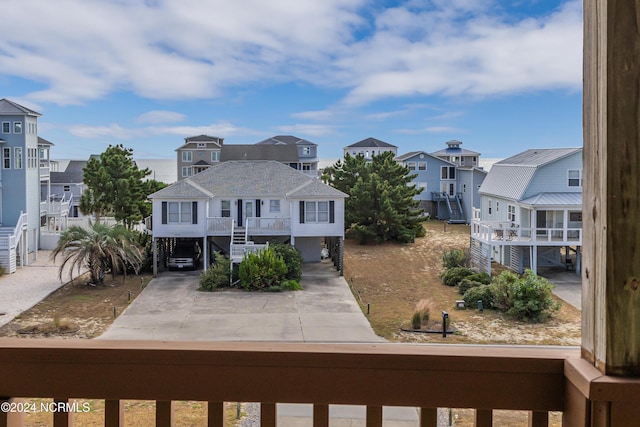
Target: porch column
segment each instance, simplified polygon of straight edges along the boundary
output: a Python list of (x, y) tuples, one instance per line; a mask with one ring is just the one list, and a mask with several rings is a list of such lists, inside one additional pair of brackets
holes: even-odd
[(582, 355), (605, 374), (640, 376), (640, 328), (630, 326), (640, 324), (640, 247), (637, 243), (640, 239), (640, 124), (638, 118), (640, 103), (640, 36), (637, 23), (640, 18), (640, 1), (602, 0), (586, 0), (584, 4), (585, 20), (583, 121), (584, 125), (583, 254), (583, 300)]
[(568, 209), (564, 209), (563, 214), (563, 241), (568, 241), (568, 221), (569, 217), (568, 213)]
[(640, 18), (640, 0), (584, 0), (584, 65), (583, 92), (584, 170), (583, 191), (582, 347), (582, 360), (568, 359), (565, 363), (566, 392), (563, 425), (616, 426), (635, 425), (640, 417), (640, 407), (637, 403), (637, 390), (640, 380), (640, 259), (640, 200), (639, 192), (640, 162), (640, 122), (637, 117), (640, 104), (640, 39), (638, 22)]
[(157, 266), (158, 262), (157, 243), (157, 239), (156, 237), (152, 237), (152, 249), (153, 269), (153, 276), (156, 277), (158, 271)]
[(207, 271), (209, 262), (208, 245), (208, 239), (206, 234), (205, 232), (205, 236), (203, 238), (203, 253), (204, 261), (203, 259), (204, 264), (203, 268), (205, 272)]

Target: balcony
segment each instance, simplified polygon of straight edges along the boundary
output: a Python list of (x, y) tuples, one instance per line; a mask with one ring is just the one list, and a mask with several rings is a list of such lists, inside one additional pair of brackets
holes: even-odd
[[(172, 401), (189, 400), (208, 402), (209, 426), (224, 426), (223, 402), (261, 402), (261, 426), (275, 426), (277, 418), (276, 403), (296, 403), (313, 404), (313, 426), (329, 426), (328, 407), (333, 404), (366, 405), (366, 426), (382, 426), (382, 406), (401, 406), (421, 408), (420, 426), (436, 426), (436, 407), (476, 408), (476, 426), (491, 426), (493, 409), (529, 411), (530, 426), (546, 426), (549, 411), (563, 411), (563, 426), (588, 426), (583, 405), (590, 398), (594, 401), (606, 401), (612, 393), (623, 403), (632, 400), (640, 388), (640, 380), (617, 381), (604, 376), (582, 359), (578, 349), (568, 348), (434, 345), (167, 342), (2, 339), (0, 349), (0, 369), (3, 373), (0, 391), (3, 400), (37, 397), (50, 397), (60, 401), (90, 399), (106, 399), (105, 425), (120, 425), (124, 416), (120, 408), (122, 400), (156, 400), (156, 425), (172, 426)], [(16, 415), (0, 412), (0, 426), (18, 426), (23, 425)], [(73, 413), (56, 413), (54, 425), (67, 425)]]
[[(290, 218), (278, 218), (256, 217), (247, 219), (248, 236), (265, 236), (290, 235), (291, 231), (290, 226)], [(230, 236), (233, 228), (233, 219), (229, 217), (209, 217), (207, 220), (207, 234), (210, 236)]]
[(472, 223), (471, 236), (477, 240), (494, 245), (550, 246), (582, 246), (582, 228), (568, 228), (570, 227), (557, 228), (521, 227), (516, 224), (508, 222), (482, 222), (474, 220)]

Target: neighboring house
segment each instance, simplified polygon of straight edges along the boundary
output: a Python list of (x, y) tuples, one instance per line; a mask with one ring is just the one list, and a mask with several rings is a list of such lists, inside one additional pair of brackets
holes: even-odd
[(211, 166), (219, 163), (224, 139), (222, 138), (205, 135), (200, 135), (191, 137), (185, 138), (185, 142), (182, 146), (175, 150), (177, 153), (177, 178), (180, 180), (194, 175), (205, 170)]
[(41, 241), (41, 225), (45, 225), (50, 218), (60, 218), (62, 222), (68, 213), (68, 206), (51, 200), (49, 192), (41, 193), (41, 187), (50, 188), (50, 149), (53, 144), (38, 137), (38, 119), (41, 115), (37, 112), (6, 99), (0, 99), (0, 145), (2, 152), (2, 166), (0, 172), (0, 264), (10, 273), (15, 272), (17, 264), (24, 265), (36, 258)]
[(486, 172), (479, 168), (471, 166), (467, 167), (462, 167), (457, 164), (422, 151), (415, 151), (396, 157), (396, 161), (410, 169), (410, 173), (418, 176), (412, 182), (419, 188), (423, 188), (422, 192), (414, 198), (420, 202), (421, 208), (432, 217), (447, 220), (451, 223), (471, 223), (473, 208), (479, 206), (478, 188), (486, 176)]
[(582, 148), (562, 148), (558, 149), (531, 149), (494, 164), (480, 188), (481, 203), (480, 209), (474, 211), (471, 236), (471, 255), (474, 266), (490, 273), (491, 259), (519, 273), (528, 267), (535, 272), (539, 266), (563, 265), (580, 271), (582, 235)]
[(366, 160), (370, 161), (374, 155), (377, 155), (389, 151), (393, 153), (395, 158), (397, 154), (397, 146), (385, 142), (372, 137), (370, 137), (343, 148), (344, 155), (349, 154), (354, 157), (360, 154), (363, 155)]
[(154, 273), (157, 269), (159, 257), (164, 260), (168, 255), (166, 249), (180, 239), (197, 239), (204, 250), (204, 259), (211, 261), (214, 250), (226, 252), (234, 263), (240, 262), (245, 252), (258, 250), (269, 242), (288, 242), (300, 250), (306, 262), (319, 261), (323, 244), (329, 249), (334, 260), (341, 270), (344, 232), (344, 201), (347, 195), (291, 167), (275, 161), (226, 161), (212, 167), (203, 172), (169, 186), (149, 196), (153, 203), (151, 227), (154, 243)]
[[(70, 205), (69, 216), (75, 218), (83, 216), (79, 209), (79, 204), (80, 198), (85, 188), (83, 181), (83, 169), (86, 165), (88, 161), (72, 160), (66, 163), (64, 170), (55, 172), (50, 172), (50, 187), (48, 191), (51, 200), (68, 201)], [(43, 187), (40, 192), (46, 194)]]
[(282, 145), (295, 146), (297, 150), (298, 158), (297, 162), (288, 164), (293, 168), (300, 170), (313, 177), (319, 177), (319, 169), (318, 165), (319, 161), (317, 144), (307, 140), (291, 135), (278, 135), (256, 143), (256, 145), (271, 145), (280, 146)]
[(431, 153), (432, 155), (453, 163), (459, 166), (468, 167), (478, 167), (479, 163), (480, 153), (465, 149), (460, 148), (463, 142), (456, 140), (451, 140), (446, 142), (447, 148)]

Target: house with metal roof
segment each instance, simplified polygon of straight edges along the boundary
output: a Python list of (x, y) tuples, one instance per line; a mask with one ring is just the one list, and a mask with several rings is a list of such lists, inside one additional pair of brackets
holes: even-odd
[(530, 149), (494, 164), (480, 188), (480, 209), (474, 209), (471, 236), (471, 258), (477, 268), (490, 272), (492, 259), (519, 273), (528, 268), (535, 272), (541, 266), (565, 266), (580, 270), (582, 235), (582, 148), (561, 148), (557, 149)]
[[(472, 219), (472, 212), (474, 207), (479, 207), (480, 200), (478, 190), (488, 173), (477, 166), (479, 153), (473, 152), (468, 161), (462, 160), (460, 156), (437, 156), (435, 152), (430, 154), (424, 151), (414, 151), (396, 157), (396, 161), (409, 169), (415, 177), (413, 183), (424, 190), (414, 198), (420, 202), (421, 208), (432, 217), (446, 220), (451, 223), (463, 223), (470, 224)], [(475, 162), (472, 162), (471, 158), (475, 158)]]
[(451, 162), (463, 167), (479, 167), (479, 161), (480, 153), (459, 147), (464, 143), (458, 140), (451, 140), (446, 142), (447, 148), (431, 153), (432, 155)]
[(229, 255), (233, 262), (239, 262), (246, 252), (262, 249), (270, 242), (288, 242), (300, 250), (306, 262), (320, 261), (321, 252), (323, 245), (329, 250), (335, 263), (341, 270), (344, 232), (344, 201), (347, 195), (289, 166), (277, 161), (242, 161), (230, 160), (212, 166), (206, 170), (193, 176), (179, 181), (149, 196), (152, 201), (152, 218), (149, 224), (154, 242), (154, 268), (168, 256), (168, 248), (178, 240), (191, 239), (198, 242), (204, 253), (205, 266), (211, 262), (213, 251), (221, 251)]
[(361, 154), (365, 159), (370, 161), (373, 156), (390, 151), (396, 156), (398, 147), (388, 143), (372, 137), (370, 137), (344, 147), (343, 151), (344, 157), (348, 154), (353, 157)]

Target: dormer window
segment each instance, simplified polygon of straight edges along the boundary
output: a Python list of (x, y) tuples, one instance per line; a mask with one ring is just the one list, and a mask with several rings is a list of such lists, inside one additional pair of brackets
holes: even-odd
[(197, 143), (197, 148), (206, 148), (206, 143)]

